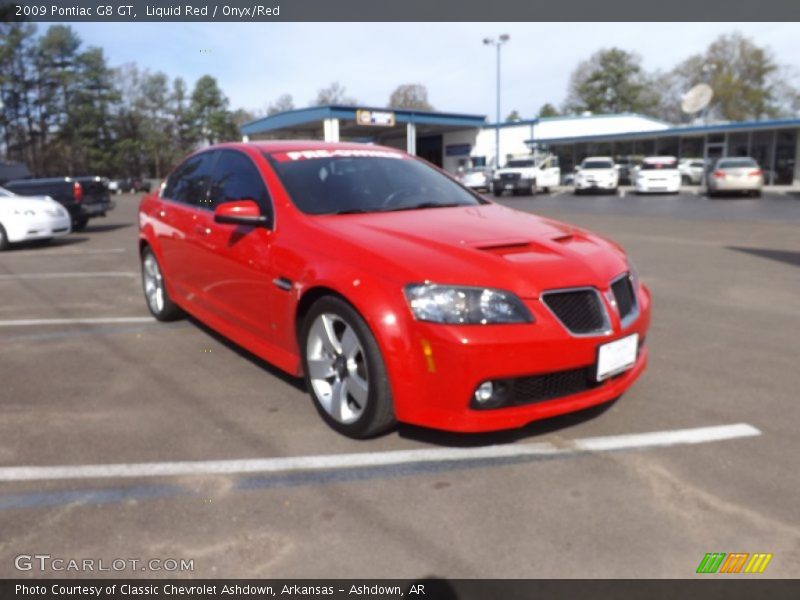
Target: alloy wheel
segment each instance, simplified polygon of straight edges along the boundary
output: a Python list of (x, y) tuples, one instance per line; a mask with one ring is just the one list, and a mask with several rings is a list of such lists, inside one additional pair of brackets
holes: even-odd
[(316, 317), (308, 332), (306, 347), (308, 375), (314, 394), (325, 411), (339, 423), (350, 424), (359, 420), (367, 406), (369, 394), (369, 380), (365, 352), (352, 326), (338, 315), (331, 313), (322, 313)]

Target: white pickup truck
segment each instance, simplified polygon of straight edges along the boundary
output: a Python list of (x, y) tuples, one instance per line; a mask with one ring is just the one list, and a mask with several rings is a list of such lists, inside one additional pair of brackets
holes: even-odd
[(492, 190), (495, 196), (501, 196), (505, 191), (509, 191), (513, 194), (535, 194), (538, 189), (549, 192), (550, 188), (560, 185), (561, 173), (557, 155), (547, 155), (543, 157), (527, 156), (510, 158), (504, 167), (495, 171), (492, 183)]

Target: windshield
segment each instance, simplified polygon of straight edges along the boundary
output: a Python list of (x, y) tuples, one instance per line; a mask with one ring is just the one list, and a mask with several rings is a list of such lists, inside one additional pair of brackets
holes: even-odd
[(582, 169), (610, 169), (614, 167), (611, 161), (597, 160), (592, 161), (584, 161), (581, 166)]
[(330, 214), (381, 212), (452, 206), (473, 206), (483, 203), (477, 197), (446, 176), (417, 160), (406, 158), (398, 153), (376, 150), (370, 155), (364, 150), (365, 155), (345, 156), (326, 151), (274, 153), (267, 155), (295, 205), (304, 213), (317, 215)]
[(644, 170), (671, 169), (677, 169), (677, 160), (668, 161), (664, 161), (654, 161), (650, 162), (646, 161), (642, 163), (641, 169)]
[(721, 169), (744, 168), (753, 168), (758, 167), (757, 163), (753, 159), (747, 158), (742, 158), (738, 159), (732, 159), (722, 160), (718, 163), (717, 168)]
[(528, 168), (534, 166), (534, 160), (509, 160), (506, 165), (506, 168)]
[(466, 170), (467, 175), (468, 174), (475, 173), (485, 174), (487, 170), (486, 167), (472, 167)]

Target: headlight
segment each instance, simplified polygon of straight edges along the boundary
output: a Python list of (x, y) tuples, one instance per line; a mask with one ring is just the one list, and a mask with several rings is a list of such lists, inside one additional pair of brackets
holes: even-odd
[(533, 316), (518, 297), (510, 292), (494, 289), (459, 286), (443, 286), (432, 284), (415, 284), (405, 287), (405, 293), (413, 314), (419, 320), (439, 323), (460, 324), (529, 323), (534, 322)]

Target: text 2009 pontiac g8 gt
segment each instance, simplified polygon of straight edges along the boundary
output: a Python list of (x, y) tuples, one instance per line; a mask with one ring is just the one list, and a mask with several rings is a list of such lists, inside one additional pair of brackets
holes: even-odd
[(291, 374), (303, 376), (320, 415), (336, 430), (352, 437), (368, 437), (386, 430), (397, 421), (456, 431), (485, 431), (522, 426), (532, 421), (607, 402), (621, 395), (644, 370), (647, 359), (645, 338), (650, 316), (650, 296), (621, 247), (579, 228), (506, 208), (476, 195), (430, 165), (397, 150), (374, 146), (281, 141), (214, 146), (190, 156), (169, 175), (159, 192), (144, 196), (140, 208), (140, 247), (144, 289), (149, 309), (157, 319), (170, 320), (186, 311), (240, 345)]

